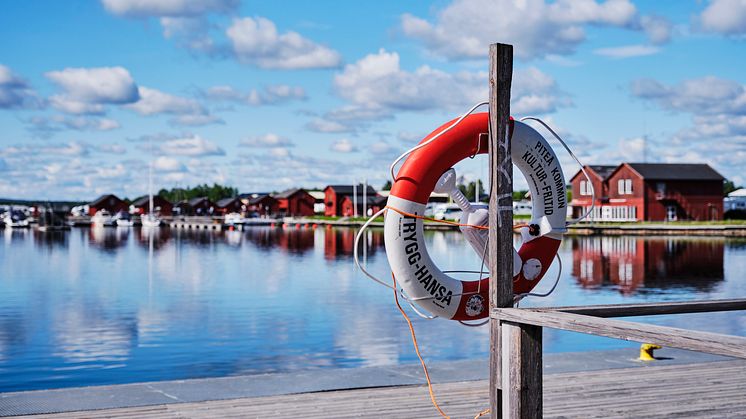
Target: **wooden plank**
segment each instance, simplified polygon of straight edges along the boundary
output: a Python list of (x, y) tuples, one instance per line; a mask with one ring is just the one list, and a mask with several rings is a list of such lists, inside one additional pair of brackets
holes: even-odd
[(611, 317), (624, 317), (654, 315), (680, 314), (710, 312), (729, 311), (746, 310), (746, 299), (723, 299), (721, 300), (691, 301), (632, 304), (620, 304), (585, 306), (574, 306), (539, 308), (535, 308), (530, 310), (546, 312), (547, 311), (556, 311), (568, 313), (587, 315), (606, 318)]
[[(547, 418), (673, 417), (746, 417), (746, 362), (738, 360), (684, 365), (673, 365), (553, 374), (544, 376), (544, 413)], [(438, 415), (430, 401), (426, 385), (335, 391), (164, 405), (32, 416), (35, 418), (196, 418), (253, 418), (276, 417), (328, 418), (432, 418)], [(440, 404), (451, 417), (473, 417), (488, 404), (488, 381), (478, 381), (435, 384), (434, 389)]]
[[(488, 262), (490, 273), (489, 307), (513, 307), (512, 276), (513, 255), (512, 238), (512, 169), (511, 146), (509, 141), (510, 93), (512, 81), (513, 49), (511, 45), (501, 44), (491, 44), (489, 52), (489, 150), (490, 186), (488, 248)], [(490, 320), (490, 402), (491, 416), (495, 418), (500, 416), (501, 407), (500, 344), (501, 334), (499, 321)]]
[(537, 326), (523, 325), (503, 321), (501, 325), (502, 337), (502, 418), (542, 418), (542, 328)]
[(746, 359), (746, 338), (713, 333), (609, 319), (570, 313), (554, 312), (542, 312), (531, 310), (507, 308), (495, 308), (492, 312), (494, 318), (505, 321), (559, 329), (625, 340), (654, 343), (666, 346), (720, 355), (742, 358)]

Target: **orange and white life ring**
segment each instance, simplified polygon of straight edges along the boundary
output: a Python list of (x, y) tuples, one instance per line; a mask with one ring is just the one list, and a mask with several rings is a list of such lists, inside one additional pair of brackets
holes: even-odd
[[(424, 242), (423, 219), (411, 215), (423, 216), (430, 195), (439, 183), (441, 190), (450, 168), (463, 159), (488, 151), (488, 113), (475, 113), (464, 118), (461, 122), (449, 129), (454, 121), (447, 122), (423, 139), (423, 143), (442, 132), (436, 140), (412, 152), (401, 167), (392, 186), (388, 200), (384, 234), (387, 257), (396, 280), (412, 301), (433, 314), (453, 320), (474, 320), (488, 316), (488, 277), (479, 281), (463, 281), (452, 277), (441, 271), (429, 256)], [(558, 158), (545, 139), (535, 130), (526, 124), (511, 120), (510, 130), (511, 152), (513, 163), (526, 178), (532, 199), (532, 217), (529, 228), (521, 228), (523, 243), (514, 256), (514, 294), (521, 294), (533, 289), (549, 268), (559, 248), (566, 225), (567, 208), (565, 178)], [(470, 227), (460, 227), (481, 257), (484, 247), (474, 243), (485, 243), (487, 233)], [(482, 208), (472, 215), (464, 212), (461, 223), (487, 225), (487, 209)]]

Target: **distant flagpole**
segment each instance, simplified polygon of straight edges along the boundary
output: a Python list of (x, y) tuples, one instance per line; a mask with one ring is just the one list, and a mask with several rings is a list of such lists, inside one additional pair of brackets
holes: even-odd
[(353, 217), (357, 217), (357, 181), (358, 180), (354, 179), (353, 186)]

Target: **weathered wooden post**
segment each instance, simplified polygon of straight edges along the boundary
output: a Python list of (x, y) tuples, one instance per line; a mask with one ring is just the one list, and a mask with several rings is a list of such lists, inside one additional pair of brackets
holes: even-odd
[[(489, 145), (491, 189), (490, 193), (489, 236), (490, 307), (513, 307), (513, 241), (512, 192), (513, 188), (511, 146), (509, 139), (510, 95), (512, 76), (512, 45), (494, 44), (490, 46), (490, 138)], [(490, 324), (491, 337), (490, 346), (490, 405), (492, 418), (540, 418), (542, 414), (542, 327), (505, 322), (491, 317)]]
[[(513, 49), (511, 45), (501, 44), (491, 44), (490, 48), (489, 85), (489, 125), (490, 130), (489, 147), (490, 193), (489, 234), (488, 238), (490, 281), (490, 309), (497, 307), (513, 307), (512, 279), (513, 252), (512, 237), (512, 169), (511, 146), (508, 140), (510, 109), (510, 95), (512, 76)], [(490, 319), (490, 405), (492, 418), (502, 417), (501, 330), (500, 320)]]

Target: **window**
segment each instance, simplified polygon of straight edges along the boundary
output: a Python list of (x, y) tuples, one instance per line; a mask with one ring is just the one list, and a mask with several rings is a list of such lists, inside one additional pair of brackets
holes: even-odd
[(587, 181), (581, 180), (580, 183), (580, 195), (591, 195), (591, 186)]
[(625, 193), (628, 194), (632, 194), (632, 180), (630, 179), (626, 179), (625, 182)]
[(618, 194), (620, 195), (624, 195), (625, 193), (625, 182), (623, 179), (619, 179), (618, 182)]

